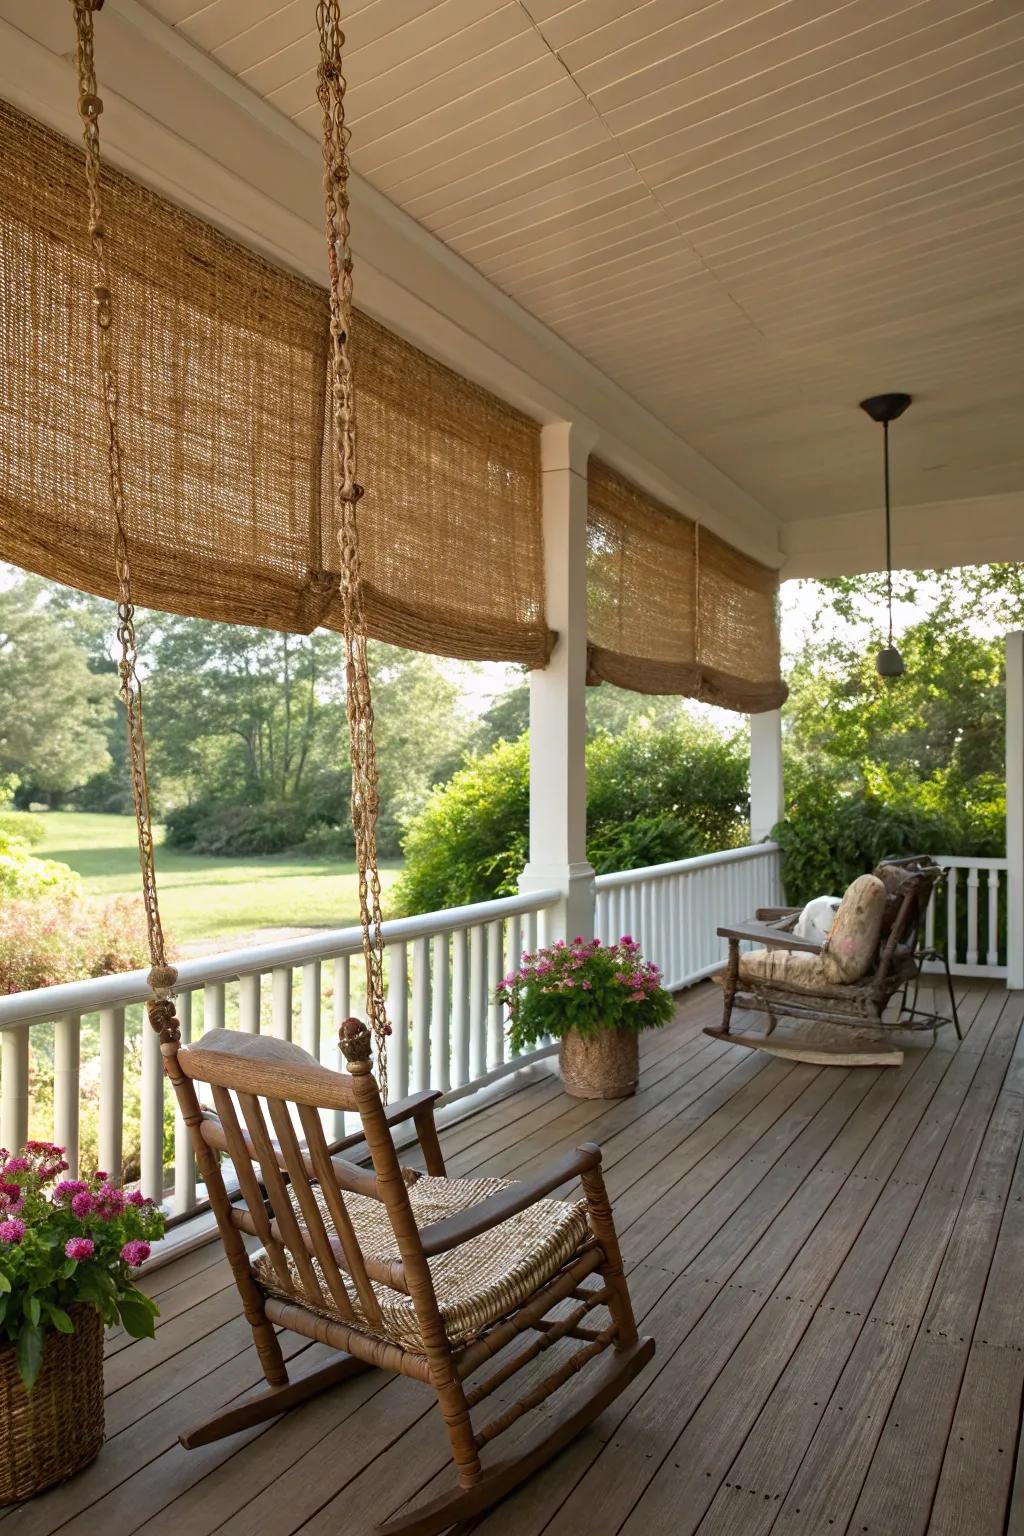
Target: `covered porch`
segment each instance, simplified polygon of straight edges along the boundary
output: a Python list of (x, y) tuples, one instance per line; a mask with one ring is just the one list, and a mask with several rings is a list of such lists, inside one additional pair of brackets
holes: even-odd
[[(645, 1043), (639, 1095), (616, 1105), (571, 1101), (539, 1066), (508, 1082), (494, 1102), (441, 1137), (452, 1172), (520, 1177), (584, 1139), (601, 1142), (639, 1318), (658, 1341), (654, 1364), (590, 1431), (479, 1526), (486, 1533), (709, 1536), (846, 1532), (888, 1536), (998, 1536), (1024, 1518), (1024, 1467), (1018, 1464), (1024, 1361), (1020, 1268), (1024, 1229), (1022, 1000), (999, 985), (966, 980), (959, 990), (964, 1043), (948, 1032), (910, 1047), (900, 1069), (848, 1071), (771, 1061), (705, 1038), (700, 1029), (719, 1010), (718, 990), (705, 983), (686, 994), (673, 1025)], [(256, 1384), (260, 1371), (219, 1244), (198, 1247), (148, 1278), (162, 1311), (154, 1344), (110, 1336), (107, 1363), (108, 1444), (98, 1462), (78, 1478), (7, 1517), (16, 1532), (260, 1533), (265, 1536), (363, 1531), (442, 1477), (447, 1444), (427, 1387), (371, 1373), (258, 1430), (188, 1453), (176, 1443), (181, 1427)], [(324, 1347), (291, 1340), (312, 1357)]]

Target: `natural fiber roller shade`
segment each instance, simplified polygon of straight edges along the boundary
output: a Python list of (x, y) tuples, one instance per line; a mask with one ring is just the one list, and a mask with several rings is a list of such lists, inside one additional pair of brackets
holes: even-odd
[[(330, 496), (325, 416), (328, 315), (326, 292), (265, 260), (131, 179), (108, 169), (105, 190), (118, 339), (128, 532), (136, 600), (155, 609), (299, 632), (340, 623), (337, 548)], [(443, 654), (544, 665), (552, 643), (544, 619), (538, 426), (362, 316), (355, 337), (360, 448), (362, 558), (369, 632), (376, 638)], [(107, 498), (105, 445), (97, 407), (91, 265), (81, 151), (62, 137), (0, 102), (0, 558), (99, 595), (114, 596), (113, 533)]]
[(589, 681), (606, 681), (639, 692), (690, 696), (748, 714), (778, 708), (788, 693), (780, 675), (776, 574), (650, 497), (595, 458), (589, 465), (588, 551), (588, 607)]

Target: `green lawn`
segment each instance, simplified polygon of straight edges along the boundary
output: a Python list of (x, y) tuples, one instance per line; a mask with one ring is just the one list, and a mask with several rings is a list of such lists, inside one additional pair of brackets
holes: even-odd
[[(236, 859), (204, 856), (157, 846), (157, 871), (162, 915), (172, 945), (203, 939), (240, 936), (258, 929), (282, 927), (306, 928), (345, 926), (358, 920), (357, 885), (353, 861), (332, 861), (287, 854)], [(140, 885), (134, 821), (132, 817), (72, 812), (53, 812), (44, 814), (46, 840), (34, 850), (39, 856), (65, 861), (81, 875), (86, 896), (96, 900), (137, 893)], [(401, 866), (393, 862), (380, 870), (385, 894)], [(162, 839), (162, 829), (157, 829), (158, 846)]]

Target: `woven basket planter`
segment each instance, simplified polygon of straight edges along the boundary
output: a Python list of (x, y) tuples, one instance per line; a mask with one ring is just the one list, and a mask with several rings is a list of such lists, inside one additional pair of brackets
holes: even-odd
[(75, 1326), (74, 1334), (47, 1333), (43, 1364), (31, 1393), (27, 1392), (18, 1373), (13, 1346), (0, 1350), (0, 1506), (23, 1501), (56, 1483), (66, 1480), (95, 1459), (104, 1439), (103, 1365), (103, 1324), (95, 1307), (79, 1305), (70, 1310)]
[(614, 1099), (634, 1095), (639, 1075), (639, 1038), (635, 1031), (611, 1029), (585, 1036), (574, 1030), (569, 1030), (560, 1042), (560, 1070), (566, 1092), (575, 1097), (590, 1099)]

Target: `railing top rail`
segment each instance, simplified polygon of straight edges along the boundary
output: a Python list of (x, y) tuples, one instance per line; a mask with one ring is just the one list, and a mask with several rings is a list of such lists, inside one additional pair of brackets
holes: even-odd
[[(361, 930), (355, 926), (343, 929), (325, 930), (271, 944), (239, 949), (183, 960), (178, 965), (178, 991), (293, 966), (360, 953), (362, 942)], [(0, 996), (0, 1031), (72, 1014), (84, 1014), (146, 1001), (150, 994), (146, 969)], [(384, 922), (383, 941), (388, 945), (472, 927), (506, 917), (546, 910), (562, 899), (556, 888)]]
[(754, 859), (776, 853), (779, 847), (775, 842), (766, 842), (718, 851), (689, 858), (626, 871), (598, 875), (595, 882), (597, 890), (601, 890), (693, 872), (717, 865)]
[(965, 855), (955, 855), (943, 853), (933, 855), (935, 863), (943, 867), (967, 868), (1003, 870), (1008, 869), (1008, 861), (1006, 857), (988, 857)]

